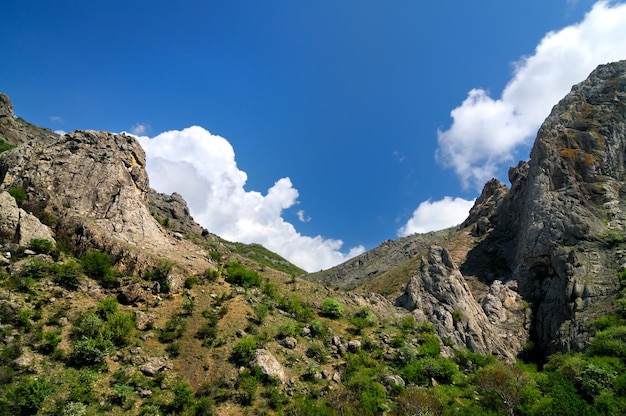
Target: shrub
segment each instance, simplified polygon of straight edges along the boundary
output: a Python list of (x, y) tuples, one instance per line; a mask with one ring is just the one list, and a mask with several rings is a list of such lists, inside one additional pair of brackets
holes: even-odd
[(15, 200), (18, 206), (22, 206), (22, 205), (26, 199), (26, 194), (23, 188), (10, 188), (8, 192)]
[(227, 267), (228, 276), (226, 278), (227, 283), (235, 284), (241, 286), (245, 288), (258, 287), (261, 283), (261, 279), (258, 273), (254, 271), (247, 269), (239, 262), (231, 262)]
[(238, 401), (241, 405), (245, 406), (249, 406), (253, 403), (257, 388), (259, 387), (259, 381), (251, 373), (241, 373), (237, 381)]
[(352, 325), (354, 325), (358, 333), (359, 333), (364, 329), (368, 327), (372, 327), (376, 325), (377, 319), (373, 312), (367, 307), (363, 307), (356, 312), (350, 321)]
[(93, 339), (84, 337), (74, 343), (74, 347), (69, 357), (70, 363), (79, 366), (91, 366), (101, 364), (104, 362), (105, 356), (113, 350), (113, 345), (110, 341)]
[(104, 330), (104, 338), (111, 341), (116, 347), (121, 347), (129, 344), (131, 339), (134, 334), (136, 323), (136, 318), (134, 314), (126, 314), (118, 312), (108, 318)]
[(176, 315), (167, 321), (164, 328), (160, 330), (159, 335), (159, 342), (170, 342), (183, 336), (187, 324), (183, 317)]
[(191, 386), (186, 382), (179, 382), (173, 387), (172, 391), (174, 396), (169, 406), (173, 412), (179, 412), (193, 403), (193, 396), (194, 392)]
[(117, 299), (113, 297), (105, 298), (105, 299), (98, 303), (97, 308), (97, 312), (99, 316), (103, 319), (108, 319), (112, 316), (118, 312), (119, 303), (118, 303)]
[(42, 333), (42, 341), (38, 349), (41, 353), (46, 355), (51, 354), (62, 340), (61, 331), (57, 330), (58, 331), (51, 331)]
[(441, 351), (441, 347), (439, 339), (436, 335), (432, 334), (423, 334), (420, 345), (419, 344), (418, 351), (419, 355), (423, 356), (427, 356), (434, 357), (439, 355)]
[(149, 280), (154, 281), (159, 283), (161, 293), (169, 293), (171, 289), (170, 285), (169, 276), (175, 264), (175, 263), (167, 259), (163, 259), (152, 271), (146, 272), (144, 277)]
[(214, 321), (208, 321), (203, 323), (201, 327), (196, 334), (196, 338), (202, 340), (203, 345), (208, 346), (212, 345), (215, 340), (217, 336), (217, 326), (216, 328), (217, 319)]
[(191, 289), (196, 283), (197, 285), (198, 280), (197, 276), (189, 276), (185, 279), (184, 283), (184, 287), (187, 289)]
[(35, 280), (40, 280), (47, 277), (51, 276), (54, 272), (56, 267), (54, 263), (48, 260), (44, 259), (33, 258), (27, 262), (23, 268), (20, 272), (20, 277), (24, 278), (29, 277)]
[(264, 303), (257, 303), (256, 305), (255, 303), (253, 310), (255, 314), (256, 319), (259, 324), (261, 324), (267, 315), (269, 311), (269, 310), (268, 306)]
[(51, 387), (48, 382), (42, 379), (27, 379), (15, 388), (7, 390), (7, 395), (14, 404), (19, 414), (30, 415), (38, 413), (45, 399), (52, 391)]
[(106, 282), (111, 275), (111, 261), (110, 256), (106, 253), (97, 251), (90, 251), (83, 257), (82, 262), (84, 272), (89, 276), (101, 282)]
[(54, 244), (50, 240), (44, 239), (31, 239), (29, 243), (29, 248), (35, 252), (39, 254), (50, 254), (54, 249)]
[(312, 321), (309, 327), (311, 331), (311, 335), (322, 340), (327, 338), (328, 336), (328, 327), (326, 324), (319, 320), (315, 320), (313, 321)]
[(87, 407), (84, 403), (72, 401), (66, 403), (61, 412), (61, 416), (82, 416), (86, 415), (87, 411)]
[(450, 383), (453, 376), (457, 371), (456, 365), (451, 361), (441, 357), (436, 358), (430, 357), (425, 357), (406, 365), (401, 372), (406, 381), (415, 384), (424, 386), (429, 384), (432, 378), (443, 383)]
[(251, 336), (247, 336), (242, 338), (233, 348), (231, 356), (232, 361), (240, 365), (248, 365), (254, 354), (258, 346), (257, 342), (255, 338)]
[(337, 319), (343, 316), (344, 312), (344, 309), (342, 304), (336, 300), (331, 298), (326, 298), (323, 302), (320, 310), (323, 315), (333, 319)]
[(300, 321), (305, 322), (309, 322), (314, 316), (313, 312), (304, 304), (300, 298), (293, 294), (290, 298), (280, 297), (278, 301), (278, 307), (282, 310), (289, 313), (293, 314), (294, 317)]
[(80, 283), (80, 277), (82, 273), (82, 267), (75, 260), (70, 260), (64, 263), (56, 265), (54, 273), (54, 281), (58, 284), (70, 290), (76, 290)]
[(607, 330), (598, 332), (592, 341), (588, 351), (589, 355), (607, 355), (622, 358), (626, 358), (626, 326), (609, 327)]

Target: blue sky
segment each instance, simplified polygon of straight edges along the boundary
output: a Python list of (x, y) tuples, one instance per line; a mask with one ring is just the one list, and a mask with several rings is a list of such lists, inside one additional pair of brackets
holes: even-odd
[(0, 17), (0, 90), (12, 98), (17, 116), (54, 130), (91, 129), (135, 133), (146, 150), (151, 186), (164, 193), (180, 192), (188, 201), (195, 219), (211, 231), (231, 240), (261, 243), (310, 271), (327, 268), (387, 240), (411, 233), (446, 227), (461, 222), (485, 181), (494, 176), (505, 182), (508, 167), (527, 157), (537, 128), (553, 106), (577, 82), (582, 81), (596, 65), (626, 57), (626, 7), (620, 2), (558, 0), (443, 2), (351, 0), (285, 1), (34, 1), (6, 1)]

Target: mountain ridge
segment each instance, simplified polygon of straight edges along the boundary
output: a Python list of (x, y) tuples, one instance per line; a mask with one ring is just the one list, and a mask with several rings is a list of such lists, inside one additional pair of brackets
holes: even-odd
[[(0, 312), (0, 414), (250, 414), (363, 414), (452, 413), (545, 414), (541, 411), (565, 406), (567, 401), (551, 400), (565, 382), (572, 389), (580, 409), (600, 409), (599, 389), (585, 383), (591, 373), (602, 382), (602, 394), (610, 394), (615, 408), (626, 410), (623, 341), (626, 325), (623, 289), (626, 271), (626, 60), (600, 66), (558, 103), (538, 131), (529, 160), (509, 169), (510, 189), (495, 179), (488, 182), (460, 227), (386, 241), (370, 251), (326, 271), (308, 274), (261, 246), (226, 241), (195, 223), (182, 196), (160, 194), (150, 188), (143, 149), (131, 135), (86, 130), (60, 135), (15, 117), (10, 99), (0, 93)], [(542, 365), (561, 382), (530, 372), (519, 358)]]

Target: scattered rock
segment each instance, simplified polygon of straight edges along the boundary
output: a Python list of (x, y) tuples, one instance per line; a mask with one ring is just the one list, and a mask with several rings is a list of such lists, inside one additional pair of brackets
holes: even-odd
[(293, 349), (296, 348), (297, 344), (297, 340), (295, 338), (291, 337), (287, 337), (282, 340), (282, 345), (287, 348), (289, 349)]
[(150, 358), (138, 369), (148, 376), (153, 376), (159, 372), (165, 370), (173, 368), (173, 364), (167, 359), (167, 357), (162, 356), (160, 357), (156, 357)]
[(255, 351), (255, 352), (253, 357), (250, 362), (251, 367), (257, 366), (263, 374), (270, 377), (277, 378), (284, 384), (287, 380), (284, 370), (282, 366), (277, 360), (268, 350), (264, 349), (259, 349)]

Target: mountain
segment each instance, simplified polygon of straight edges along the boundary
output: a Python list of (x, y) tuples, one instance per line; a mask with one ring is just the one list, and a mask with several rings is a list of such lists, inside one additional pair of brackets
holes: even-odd
[(509, 169), (510, 188), (494, 179), (487, 183), (464, 223), (455, 228), (391, 240), (332, 269), (306, 275), (301, 269), (261, 246), (226, 241), (195, 223), (182, 196), (160, 194), (150, 188), (143, 150), (133, 136), (94, 131), (76, 131), (62, 136), (16, 117), (9, 97), (0, 93), (0, 385), (0, 414), (229, 414), (333, 415), (338, 414), (623, 414), (626, 410), (626, 257), (626, 133), (626, 61), (600, 66), (555, 106), (537, 134), (529, 160)]

